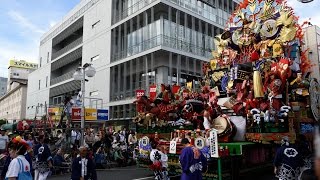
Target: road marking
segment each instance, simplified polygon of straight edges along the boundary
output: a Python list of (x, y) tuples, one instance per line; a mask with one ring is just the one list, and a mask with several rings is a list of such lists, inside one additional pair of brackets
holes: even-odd
[(149, 179), (151, 179), (149, 178), (154, 179), (154, 176), (149, 176), (151, 177), (147, 177), (135, 179), (132, 180), (142, 180)]

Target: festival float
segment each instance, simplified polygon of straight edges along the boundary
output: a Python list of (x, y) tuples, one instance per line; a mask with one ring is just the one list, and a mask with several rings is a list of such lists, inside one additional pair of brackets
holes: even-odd
[[(293, 144), (298, 134), (305, 134), (310, 142), (312, 142), (312, 131), (315, 121), (312, 112), (320, 112), (317, 104), (310, 102), (310, 81), (308, 77), (309, 70), (312, 65), (307, 55), (308, 50), (302, 51), (303, 37), (302, 27), (306, 24), (298, 25), (298, 17), (294, 15), (293, 9), (287, 5), (285, 0), (244, 0), (231, 16), (223, 33), (216, 36), (214, 41), (216, 49), (212, 51), (212, 59), (208, 62), (203, 63), (201, 87), (197, 89), (192, 86), (192, 82), (187, 83), (187, 87), (181, 87), (177, 85), (161, 85), (161, 88), (150, 84), (149, 97), (145, 95), (145, 90), (137, 90), (137, 100), (133, 103), (137, 104), (137, 116), (134, 120), (137, 124), (137, 131), (140, 139), (139, 144), (140, 153), (139, 160), (140, 165), (148, 164), (149, 140), (151, 138), (158, 140), (160, 145), (168, 147), (169, 165), (169, 174), (180, 174), (178, 157), (181, 149), (179, 141), (171, 141), (175, 138), (184, 137), (187, 133), (193, 145), (200, 149), (207, 157), (209, 161), (209, 171), (204, 175), (206, 179), (226, 179), (239, 176), (240, 170), (257, 166), (272, 162), (274, 150), (284, 136), (288, 136)], [(203, 128), (203, 121), (212, 121), (212, 129)], [(311, 88), (316, 88), (315, 81)]]

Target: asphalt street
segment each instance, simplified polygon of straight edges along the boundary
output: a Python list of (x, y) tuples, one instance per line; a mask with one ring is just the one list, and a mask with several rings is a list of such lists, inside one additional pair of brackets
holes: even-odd
[[(149, 169), (143, 168), (138, 168), (135, 166), (130, 166), (132, 167), (116, 168), (101, 170), (97, 170), (98, 178), (98, 180), (150, 180), (154, 179), (153, 174)], [(238, 178), (240, 180), (257, 180), (255, 179), (264, 180), (276, 180), (276, 179), (272, 173), (272, 169), (266, 169), (263, 171), (255, 172), (251, 172), (244, 175)], [(70, 178), (70, 174), (64, 174), (66, 175), (54, 176), (53, 176), (47, 179), (51, 180), (69, 180)], [(180, 179), (179, 177), (172, 177), (171, 180)]]

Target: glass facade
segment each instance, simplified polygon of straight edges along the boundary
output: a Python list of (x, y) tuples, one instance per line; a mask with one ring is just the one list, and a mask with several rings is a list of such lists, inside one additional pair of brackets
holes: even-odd
[[(194, 0), (165, 0), (171, 2), (178, 5), (179, 6), (193, 12), (220, 25), (225, 26), (228, 18), (230, 14), (228, 12), (223, 10), (223, 9), (210, 6), (200, 1)], [(233, 1), (229, 1), (232, 2), (233, 4)]]
[[(167, 47), (201, 56), (207, 58), (211, 58), (211, 51), (215, 48), (213, 38), (209, 36), (199, 32), (193, 30), (181, 25), (175, 23), (168, 20), (158, 20), (146, 26), (128, 34), (126, 39), (127, 43), (127, 47), (123, 51), (119, 52), (115, 52), (112, 56), (111, 61), (117, 61), (131, 56), (161, 45)], [(164, 24), (162, 27), (160, 23)], [(160, 28), (163, 27), (163, 29)]]

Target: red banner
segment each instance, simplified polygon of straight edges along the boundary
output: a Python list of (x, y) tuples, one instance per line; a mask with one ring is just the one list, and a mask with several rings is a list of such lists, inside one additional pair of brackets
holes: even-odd
[(178, 93), (178, 92), (180, 88), (180, 86), (178, 85), (173, 85), (172, 88), (172, 93), (174, 94)]
[(156, 99), (157, 91), (157, 85), (151, 85), (149, 88), (149, 95), (150, 99), (149, 97), (150, 101), (154, 101)]
[(71, 117), (73, 121), (76, 120), (81, 120), (81, 108), (72, 108), (72, 113)]
[(137, 99), (140, 98), (140, 97), (145, 95), (145, 90), (136, 90), (136, 97)]

